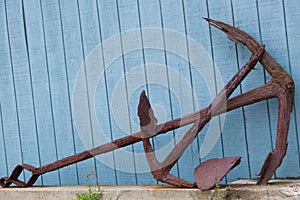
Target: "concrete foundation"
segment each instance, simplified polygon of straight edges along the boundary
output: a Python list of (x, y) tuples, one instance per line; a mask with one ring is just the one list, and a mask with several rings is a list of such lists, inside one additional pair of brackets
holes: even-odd
[[(174, 200), (191, 199), (198, 200), (214, 199), (218, 200), (227, 199), (241, 199), (245, 200), (256, 199), (263, 199), (282, 200), (286, 199), (293, 200), (300, 199), (300, 180), (277, 180), (272, 182), (266, 186), (256, 186), (254, 181), (238, 181), (228, 185), (220, 186), (216, 189), (202, 192), (198, 189), (191, 189), (177, 188), (166, 185), (146, 185), (132, 186), (128, 185), (124, 186), (108, 186), (92, 187), (92, 190), (96, 192), (100, 189), (104, 200), (116, 200), (114, 199), (123, 200), (127, 199), (136, 200), (152, 200), (163, 199), (165, 200), (170, 199)], [(0, 188), (0, 200), (37, 200), (41, 199), (46, 200), (62, 200), (75, 199), (76, 194), (86, 193), (90, 190), (88, 186), (66, 186), (58, 187), (48, 187), (12, 188)]]

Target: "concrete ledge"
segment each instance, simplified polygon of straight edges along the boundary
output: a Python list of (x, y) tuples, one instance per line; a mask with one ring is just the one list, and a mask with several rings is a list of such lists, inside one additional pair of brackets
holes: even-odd
[[(112, 200), (117, 199), (121, 200), (126, 199), (136, 199), (140, 200), (147, 199), (147, 200), (168, 199), (176, 200), (177, 199), (197, 199), (201, 200), (210, 199), (247, 199), (271, 199), (275, 200), (290, 199), (300, 199), (300, 180), (287, 180), (285, 181), (272, 181), (268, 186), (256, 186), (253, 181), (238, 181), (222, 187), (218, 189), (203, 192), (198, 189), (191, 189), (177, 188), (166, 185), (160, 185), (120, 186), (100, 186), (100, 189), (103, 194), (103, 199), (110, 199)], [(42, 187), (20, 188), (0, 188), (0, 200), (8, 200), (12, 199), (25, 200), (39, 199), (48, 200), (61, 200), (74, 199), (75, 195), (87, 192), (88, 190), (88, 186), (65, 186), (61, 187)], [(97, 190), (97, 187), (93, 187), (93, 190)]]
[(233, 183), (227, 190), (227, 197), (224, 199), (231, 199), (229, 200), (238, 199), (244, 199), (248, 200), (261, 199), (284, 200), (296, 200), (300, 199), (300, 180), (271, 180), (268, 186), (257, 186), (255, 181), (238, 181)]

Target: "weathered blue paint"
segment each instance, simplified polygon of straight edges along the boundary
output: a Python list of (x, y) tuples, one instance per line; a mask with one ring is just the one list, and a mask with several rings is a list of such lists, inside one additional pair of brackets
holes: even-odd
[[(300, 73), (297, 73), (299, 68), (300, 67), (297, 67), (300, 60), (300, 58), (297, 53), (300, 49), (300, 36), (297, 32), (299, 28), (300, 23), (298, 19), (299, 19), (300, 15), (300, 13), (296, 12), (297, 8), (298, 7), (294, 7), (299, 5), (299, 2), (295, 1), (289, 1), (288, 5), (286, 1), (283, 1), (284, 3), (285, 24), (286, 28), (286, 37), (287, 41), (289, 66), (290, 70), (295, 82), (298, 83), (300, 82)], [(299, 89), (296, 88), (295, 99), (294, 108), (293, 112), (295, 117), (295, 122), (298, 144), (297, 142), (298, 147), (299, 163), (300, 165), (300, 124), (299, 126), (300, 121), (300, 117), (299, 106), (300, 96)], [(298, 85), (300, 84), (296, 84), (296, 86)]]
[[(33, 165), (40, 164), (39, 159), (39, 151), (35, 115), (34, 100), (32, 90), (32, 78), (30, 62), (28, 51), (27, 35), (25, 26), (24, 25), (24, 10), (22, 9), (22, 5), (20, 1), (10, 1), (6, 3), (5, 8), (7, 27), (7, 31), (11, 64), (11, 70), (14, 87), (14, 92), (16, 107), (17, 126), (18, 128), (19, 138), (22, 162), (29, 162), (32, 160)], [(25, 173), (25, 178), (29, 178), (31, 174)], [(7, 134), (9, 135), (11, 131), (7, 130)]]
[[(206, 51), (209, 56), (211, 56), (211, 42), (209, 32), (209, 28), (201, 18), (207, 15), (206, 1), (195, 1), (191, 2), (187, 1), (182, 1), (183, 6), (185, 30), (186, 34), (202, 46), (204, 51)], [(190, 181), (193, 181), (193, 169), (205, 158), (201, 158), (200, 153), (201, 146), (203, 145), (203, 141), (207, 132), (207, 125), (195, 140), (187, 151), (182, 157), (179, 161), (180, 177), (181, 177)], [(205, 82), (203, 80), (202, 73), (201, 75), (194, 65), (190, 65), (191, 78), (192, 84), (192, 89), (194, 93), (194, 110), (197, 110), (209, 105), (211, 100), (210, 95)], [(201, 66), (201, 59), (198, 59), (200, 52), (192, 48), (188, 40), (187, 42), (188, 48), (187, 50), (189, 59), (195, 60), (197, 65)], [(214, 75), (214, 67), (210, 66), (205, 71), (205, 75), (210, 75), (212, 78)], [(215, 83), (214, 80), (210, 80), (210, 85), (211, 83), (215, 89)], [(194, 26), (194, 24), (198, 24), (200, 26)], [(186, 165), (187, 162), (192, 164)], [(214, 89), (213, 94), (216, 94)]]
[[(282, 4), (282, 1), (273, 1), (272, 4), (267, 2), (259, 6), (264, 6), (273, 12), (269, 15), (262, 11), (260, 12), (262, 40), (267, 46), (272, 43), (276, 42), (278, 49), (274, 50), (270, 50), (270, 53), (279, 60), (282, 65), (287, 72), (290, 72), (289, 65), (288, 56), (288, 52), (286, 36), (285, 23), (284, 12)], [(295, 125), (294, 121), (295, 121), (293, 114), (291, 117), (291, 122), (289, 134), (289, 142), (288, 151), (289, 149), (291, 154), (287, 154), (286, 158), (282, 164), (282, 168), (277, 171), (276, 176), (280, 177), (291, 176), (290, 174), (293, 173), (299, 174), (300, 168), (295, 168), (288, 170), (283, 169), (288, 169), (288, 165), (292, 165), (292, 163), (297, 163), (299, 156), (294, 154), (298, 150), (297, 146), (297, 142)], [(269, 109), (270, 113), (272, 135), (273, 145), (275, 144), (275, 133), (277, 123), (276, 122), (277, 104), (275, 100), (270, 100), (270, 105)], [(271, 17), (273, 23), (268, 22)], [(275, 13), (279, 13), (279, 16), (275, 15)]]
[[(0, 83), (1, 91), (1, 99), (2, 131), (4, 136), (1, 138), (5, 144), (6, 149), (9, 149), (6, 147), (14, 146), (15, 151), (9, 151), (5, 150), (7, 160), (3, 160), (1, 165), (6, 165), (8, 169), (12, 168), (18, 162), (22, 162), (21, 147), (19, 131), (17, 110), (16, 108), (15, 93), (14, 80), (12, 74), (12, 69), (10, 49), (10, 42), (8, 39), (8, 37), (6, 6), (3, 1), (0, 3), (1, 11), (1, 17), (0, 22), (2, 30), (0, 34), (0, 44), (1, 60), (0, 77), (1, 85)], [(5, 174), (7, 172), (1, 172), (1, 174)]]
[[(29, 3), (24, 5), (24, 9), (25, 15), (28, 47), (28, 51), (30, 62), (32, 78), (32, 83), (33, 95), (35, 102), (36, 120), (37, 130), (39, 142), (39, 152), (40, 160), (41, 164), (45, 164), (50, 161), (58, 158), (56, 152), (57, 148), (55, 138), (55, 132), (53, 128), (53, 122), (52, 115), (53, 111), (51, 103), (51, 92), (49, 84), (48, 75), (48, 59), (45, 47), (43, 24), (42, 18), (42, 14), (41, 9), (34, 9), (40, 7), (39, 1), (32, 1)], [(55, 185), (59, 184), (58, 172), (54, 172), (52, 175), (56, 178), (49, 177), (49, 175), (42, 176), (42, 180), (43, 184)]]
[[(68, 95), (68, 103), (71, 104), (72, 91), (75, 79), (77, 73), (78, 72), (74, 71), (75, 66), (80, 66), (82, 62), (85, 53), (83, 47), (82, 40), (83, 42), (81, 19), (80, 11), (78, 5), (78, 1), (62, 1), (59, 3), (60, 11), (60, 15), (63, 32), (64, 49), (66, 69), (67, 84), (68, 89), (65, 93), (69, 92)], [(95, 167), (95, 163), (94, 159), (92, 159), (87, 161), (77, 164), (77, 173), (73, 175), (71, 180), (80, 184), (86, 183), (86, 175)], [(89, 142), (92, 143), (90, 120), (88, 113), (84, 112), (88, 109), (84, 109), (82, 114), (86, 117), (86, 121), (83, 122), (83, 124), (86, 128), (86, 134), (85, 136), (89, 138)], [(75, 144), (75, 152), (79, 152), (85, 149), (85, 147), (82, 143), (76, 132), (73, 139)], [(88, 108), (87, 93), (83, 92), (82, 95), (82, 101), (83, 107)], [(75, 126), (73, 125), (71, 130), (75, 131)], [(66, 109), (71, 113), (70, 106)], [(66, 146), (62, 148), (62, 152), (65, 147), (67, 147), (66, 144), (61, 144)], [(86, 88), (86, 82), (84, 82), (84, 88)], [(59, 134), (56, 139), (59, 140)], [(60, 134), (66, 134), (65, 132)]]
[[(0, 150), (1, 156), (1, 160), (6, 163), (7, 163), (6, 152), (6, 146), (4, 136), (3, 125), (3, 121), (2, 114), (1, 103), (0, 105), (0, 119), (1, 131), (0, 129), (1, 136), (2, 138), (0, 142), (1, 142), (0, 144), (2, 148)], [(0, 167), (2, 177), (3, 176), (7, 176), (8, 173), (7, 168), (7, 164), (2, 164)]]
[[(263, 161), (268, 152), (271, 150), (270, 142), (270, 133), (268, 111), (268, 106), (267, 102), (261, 102), (244, 108), (243, 107), (243, 112), (244, 128), (243, 132), (240, 133), (244, 135), (245, 146), (248, 153), (243, 157), (243, 162), (248, 162), (249, 174), (251, 178), (256, 178), (259, 171)], [(239, 1), (234, 1), (232, 4), (232, 8), (234, 24), (236, 26), (243, 29), (247, 28), (248, 32), (260, 41), (261, 39), (260, 33), (259, 18), (257, 15), (257, 6), (256, 1), (248, 1), (244, 3)], [(241, 85), (242, 87), (240, 88), (241, 92), (244, 92), (259, 86), (265, 83), (264, 71), (261, 65), (257, 64), (257, 70), (253, 70)], [(249, 51), (245, 48), (239, 45), (237, 47), (236, 53), (238, 61), (238, 66), (241, 67), (245, 64), (250, 56)], [(249, 13), (253, 13), (253, 15), (249, 15)], [(257, 138), (262, 138), (258, 141)], [(245, 12), (246, 9), (249, 12)]]
[[(146, 83), (157, 78), (161, 79), (161, 85), (148, 85), (146, 90), (148, 94), (149, 98), (153, 105), (157, 104), (162, 105), (168, 114), (166, 115), (171, 118), (169, 95), (165, 94), (164, 96), (160, 91), (162, 90), (167, 91), (162, 85), (168, 85), (168, 82), (166, 72), (166, 68), (162, 67), (160, 71), (163, 73), (155, 73), (155, 70), (149, 66), (145, 66), (146, 74)], [(140, 16), (140, 24), (141, 28), (146, 28), (153, 27), (162, 28), (162, 22), (160, 8), (160, 1), (152, 0), (145, 4), (144, 1), (138, 1)], [(144, 56), (143, 60), (145, 64), (150, 63), (157, 63), (162, 65), (166, 62), (165, 59), (165, 52), (153, 49), (144, 49)], [(152, 144), (155, 150), (160, 149), (160, 142), (168, 140), (164, 136), (160, 136), (152, 139)], [(147, 172), (147, 179), (139, 179), (138, 175), (138, 183), (155, 183), (155, 180), (153, 180), (151, 173)], [(160, 40), (156, 41), (158, 46), (160, 43), (163, 50), (163, 46), (164, 42), (162, 30), (159, 36)], [(142, 32), (143, 40), (143, 45), (148, 46), (149, 41), (145, 40), (144, 39), (148, 33)], [(147, 162), (145, 161), (142, 166), (146, 169)], [(160, 123), (163, 119), (157, 116)], [(170, 140), (167, 142), (171, 142)]]
[[(300, 129), (299, 84), (300, 80), (299, 67), (300, 40), (299, 33), (299, 8), (300, 4), (298, 0), (268, 0), (264, 1), (248, 0), (244, 1), (194, 0), (171, 1), (167, 0), (97, 0), (88, 2), (81, 0), (52, 1), (34, 0), (23, 1), (11, 0), (0, 1), (0, 159), (0, 176), (6, 176), (16, 164), (25, 163), (39, 166), (103, 143), (98, 135), (96, 126), (98, 122), (110, 141), (137, 131), (139, 122), (136, 115), (139, 93), (145, 89), (161, 123), (207, 106), (211, 100), (205, 81), (189, 61), (197, 58), (198, 52), (190, 46), (188, 40), (170, 43), (163, 30), (155, 43), (163, 49), (142, 49), (148, 45), (147, 33), (142, 30), (135, 31), (136, 36), (134, 40), (128, 42), (125, 35), (119, 37), (113, 52), (104, 51), (92, 66), (97, 67), (104, 67), (113, 53), (119, 53), (119, 57), (105, 70), (94, 92), (91, 80), (97, 78), (97, 74), (86, 69), (83, 61), (96, 46), (113, 36), (134, 29), (154, 27), (171, 29), (186, 35), (199, 43), (213, 60), (215, 65), (205, 71), (205, 75), (214, 75), (219, 70), (225, 83), (245, 64), (250, 55), (247, 49), (230, 41), (216, 29), (209, 27), (201, 17), (211, 17), (228, 23), (243, 29), (267, 46), (267, 49), (294, 79), (296, 84), (295, 106), (292, 113), (287, 155), (274, 177), (280, 178), (300, 176)], [(242, 156), (242, 163), (226, 177), (227, 181), (243, 178), (256, 178), (266, 155), (274, 146), (276, 136), (277, 100), (271, 100), (235, 110), (227, 114), (221, 136), (210, 153), (200, 158), (202, 144), (208, 129), (206, 126), (171, 171), (175, 175), (193, 182), (193, 168), (209, 158), (228, 156)], [(87, 183), (86, 174), (94, 170), (100, 184), (157, 184), (150, 172), (140, 171), (148, 168), (145, 157), (142, 163), (138, 154), (143, 152), (142, 143), (123, 148), (127, 156), (121, 155), (119, 150), (98, 157), (102, 159), (91, 159), (42, 176), (38, 181), (37, 185), (74, 185)], [(75, 124), (72, 110), (73, 86), (81, 64), (85, 67), (81, 93), (82, 105), (80, 112), (85, 119)], [(271, 79), (259, 64), (250, 74), (233, 95), (248, 91)], [(161, 161), (189, 127), (186, 127), (152, 139), (154, 149), (159, 150), (170, 144), (164, 155), (158, 155)], [(165, 50), (176, 47), (186, 59)], [(127, 45), (140, 46), (137, 50), (124, 54)], [(182, 76), (190, 85), (189, 89), (184, 88), (181, 82)], [(220, 89), (214, 80), (209, 80), (217, 93)], [(121, 92), (114, 97), (116, 84), (120, 84)], [(80, 134), (75, 126), (82, 126), (86, 132)], [(217, 117), (216, 122), (221, 130), (222, 118)], [(123, 100), (116, 106), (113, 101), (116, 97)], [(95, 109), (97, 120), (93, 119), (91, 111)], [(128, 72), (132, 75), (119, 82)], [(160, 84), (152, 84), (153, 80), (160, 80)], [(22, 178), (29, 178), (26, 172)], [(153, 63), (161, 68), (154, 68)], [(172, 89), (179, 89), (177, 93)]]

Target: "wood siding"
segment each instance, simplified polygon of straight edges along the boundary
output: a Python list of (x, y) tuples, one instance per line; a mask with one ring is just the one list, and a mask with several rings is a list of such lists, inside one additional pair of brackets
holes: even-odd
[[(267, 51), (291, 74), (296, 84), (295, 103), (291, 118), (287, 155), (273, 178), (300, 177), (300, 171), (300, 28), (300, 1), (296, 0), (205, 0), (87, 0), (0, 0), (0, 177), (8, 175), (18, 163), (27, 163), (37, 167), (105, 142), (100, 138), (104, 135), (109, 142), (139, 130), (137, 112), (140, 91), (146, 90), (160, 122), (173, 119), (207, 106), (217, 91), (221, 90), (217, 80), (219, 74), (225, 84), (246, 62), (251, 55), (247, 49), (228, 40), (224, 34), (207, 24), (201, 17), (209, 17), (229, 23), (246, 31), (266, 46)], [(220, 117), (216, 117), (199, 135), (171, 171), (175, 175), (193, 182), (193, 169), (201, 162), (213, 157), (242, 156), (242, 163), (223, 180), (228, 182), (242, 178), (256, 178), (267, 154), (275, 146), (277, 117), (277, 101), (273, 99), (235, 110)], [(41, 176), (36, 185), (68, 185), (87, 184), (86, 175), (93, 170), (100, 184), (156, 184), (148, 168), (141, 144), (136, 144)], [(184, 127), (164, 135), (153, 138), (152, 142), (161, 161), (189, 128)], [(250, 74), (233, 95), (236, 95), (261, 85), (271, 79), (259, 64)], [(201, 66), (205, 60), (197, 59), (201, 53), (193, 44), (200, 45), (213, 62), (199, 73), (197, 66)], [(96, 47), (101, 54), (96, 62), (92, 57)], [(216, 144), (209, 150), (210, 138), (216, 138)], [(75, 107), (74, 98), (80, 98), (80, 108)], [(168, 34), (177, 32), (178, 36), (168, 39)], [(24, 173), (21, 178), (27, 180), (30, 174)], [(109, 45), (100, 45), (108, 41), (114, 41)], [(105, 134), (99, 135), (99, 126)], [(151, 29), (156, 35), (151, 37)]]

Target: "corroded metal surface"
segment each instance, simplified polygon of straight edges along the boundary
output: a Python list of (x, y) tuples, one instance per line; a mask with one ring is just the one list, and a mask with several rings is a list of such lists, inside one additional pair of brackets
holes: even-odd
[[(194, 123), (192, 127), (166, 158), (163, 162), (159, 163), (156, 157), (151, 144), (148, 138), (154, 135), (159, 127), (156, 125), (157, 121), (155, 117), (149, 101), (144, 91), (141, 94), (138, 109), (138, 114), (140, 121), (141, 131), (144, 133), (143, 144), (147, 160), (154, 178), (158, 181), (165, 182), (180, 187), (192, 187), (196, 186), (196, 183), (190, 183), (173, 175), (169, 172), (200, 131), (210, 120), (216, 111), (222, 107), (226, 110), (226, 102), (229, 97), (245, 77), (252, 70), (264, 53), (264, 46), (262, 45), (255, 54), (253, 54), (249, 60), (233, 77), (220, 92), (209, 106), (205, 108), (203, 112)], [(212, 178), (213, 177), (202, 179), (200, 172), (206, 173), (210, 175), (215, 173), (215, 168), (212, 167), (210, 172), (206, 167), (200, 167), (196, 177), (197, 186), (201, 189), (209, 189), (214, 186), (235, 166), (240, 162), (240, 157), (236, 157), (229, 163), (230, 158), (224, 158), (224, 160), (213, 160), (207, 163), (214, 163), (216, 168), (220, 171), (219, 175), (215, 174), (216, 177)], [(209, 184), (204, 188), (205, 183)]]
[[(151, 171), (155, 179), (171, 184), (182, 187), (193, 187), (197, 185), (202, 189), (208, 189), (212, 187), (231, 169), (239, 163), (240, 157), (228, 158), (224, 158), (220, 160), (211, 160), (204, 163), (197, 168), (195, 175), (197, 184), (188, 182), (174, 176), (169, 173), (170, 170), (206, 123), (213, 117), (226, 112), (261, 101), (273, 98), (278, 98), (278, 119), (276, 145), (273, 151), (268, 154), (262, 167), (260, 173), (260, 177), (257, 184), (265, 186), (280, 165), (285, 155), (287, 148), (287, 140), (290, 118), (294, 97), (294, 84), (292, 79), (289, 75), (275, 60), (269, 53), (264, 50), (264, 46), (260, 44), (250, 35), (239, 29), (219, 21), (207, 18), (205, 18), (209, 23), (227, 34), (228, 38), (236, 43), (240, 43), (246, 46), (253, 54), (246, 65), (238, 71), (238, 72), (221, 91), (209, 106), (186, 116), (169, 121), (158, 125), (149, 101), (144, 92), (141, 95), (139, 108), (139, 112), (141, 131), (94, 148), (62, 159), (46, 165), (36, 168), (30, 165), (24, 164), (16, 166), (11, 175), (0, 179), (0, 187), (8, 187), (12, 184), (22, 187), (28, 187), (33, 185), (40, 175), (93, 157), (143, 140), (146, 156), (150, 166)], [(193, 123), (192, 127), (175, 147), (167, 158), (163, 162), (159, 163), (156, 158), (148, 138), (173, 130), (191, 123)], [(232, 93), (241, 82), (259, 61), (271, 76), (273, 80), (262, 86), (231, 98), (229, 98)], [(211, 174), (215, 172), (215, 167), (208, 167), (214, 163), (218, 163), (216, 168), (222, 173), (216, 176), (215, 182), (210, 176), (210, 185), (204, 187), (202, 183), (205, 179), (202, 171)], [(24, 169), (30, 171), (32, 175), (28, 182), (23, 182), (17, 179)]]
[(202, 163), (197, 167), (195, 168), (194, 173), (195, 180), (197, 185), (199, 189), (203, 190), (207, 190), (213, 187), (221, 181), (229, 171), (235, 167), (240, 163), (241, 159), (241, 157), (226, 157), (228, 158), (224, 158), (218, 159), (219, 158), (211, 159)]

